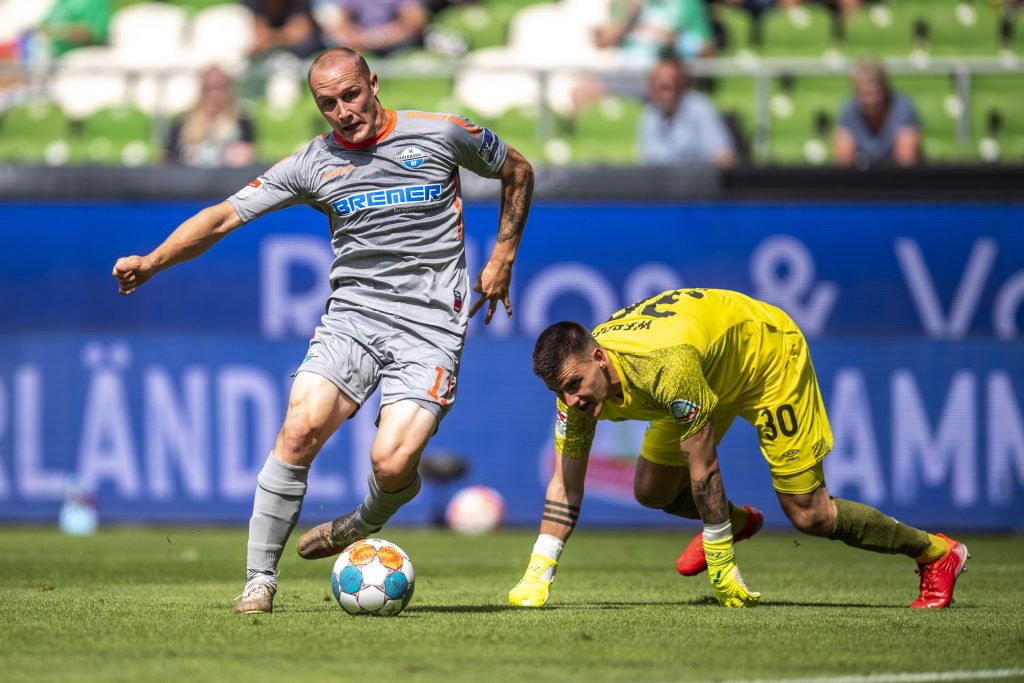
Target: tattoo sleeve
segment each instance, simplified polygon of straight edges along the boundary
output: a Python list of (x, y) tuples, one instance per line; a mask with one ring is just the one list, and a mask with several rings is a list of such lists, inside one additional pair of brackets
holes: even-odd
[(721, 524), (729, 520), (729, 504), (725, 492), (719, 468), (716, 461), (707, 471), (705, 475), (699, 479), (691, 482), (694, 500), (701, 516), (702, 521), (706, 524)]
[(507, 157), (501, 173), (502, 190), (499, 221), (498, 242), (513, 240), (518, 241), (524, 229), (531, 204), (534, 187), (534, 172), (530, 163), (516, 150), (509, 148)]

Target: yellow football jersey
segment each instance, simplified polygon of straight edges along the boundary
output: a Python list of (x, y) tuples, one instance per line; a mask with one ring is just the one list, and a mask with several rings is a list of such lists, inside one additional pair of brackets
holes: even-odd
[[(801, 471), (821, 460), (833, 442), (803, 336), (794, 322), (780, 309), (737, 292), (709, 289), (681, 289), (668, 291), (622, 309), (592, 331), (597, 342), (606, 349), (622, 383), (622, 401), (606, 400), (599, 420), (643, 420), (652, 422), (640, 456), (664, 464), (684, 464), (678, 443), (701, 430), (713, 414), (718, 441), (737, 415), (758, 427), (762, 449), (775, 473)], [(595, 423), (557, 401), (556, 450), (567, 458), (587, 457), (596, 427)]]

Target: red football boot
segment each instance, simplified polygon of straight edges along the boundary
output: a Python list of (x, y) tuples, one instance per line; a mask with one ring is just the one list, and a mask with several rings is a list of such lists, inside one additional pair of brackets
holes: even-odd
[(946, 540), (950, 546), (947, 553), (940, 558), (929, 563), (918, 565), (917, 573), (921, 576), (920, 595), (909, 607), (916, 609), (934, 609), (948, 607), (952, 601), (955, 584), (960, 573), (964, 571), (970, 555), (966, 546), (940, 533), (935, 535)]
[[(703, 545), (702, 534), (698, 533), (696, 537), (691, 541), (677, 560), (676, 567), (680, 574), (687, 576), (697, 575), (707, 570), (707, 565)], [(750, 538), (761, 530), (763, 526), (763, 514), (756, 508), (744, 504), (743, 508), (747, 513), (747, 520), (743, 528), (733, 535), (734, 543)]]

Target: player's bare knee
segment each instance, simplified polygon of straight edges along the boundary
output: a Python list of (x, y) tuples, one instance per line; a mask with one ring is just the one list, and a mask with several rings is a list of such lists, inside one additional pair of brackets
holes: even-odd
[(388, 492), (395, 492), (403, 489), (414, 481), (416, 473), (416, 467), (412, 460), (412, 454), (396, 450), (385, 455), (375, 454), (372, 465), (374, 477), (381, 490)]
[(655, 489), (639, 486), (634, 486), (634, 495), (637, 501), (644, 507), (655, 509), (662, 509), (671, 504), (673, 500), (674, 496), (670, 495), (666, 496), (665, 492)]
[(301, 417), (289, 415), (279, 433), (274, 450), (277, 457), (288, 464), (307, 464), (315, 454), (318, 449), (318, 427), (308, 420)]

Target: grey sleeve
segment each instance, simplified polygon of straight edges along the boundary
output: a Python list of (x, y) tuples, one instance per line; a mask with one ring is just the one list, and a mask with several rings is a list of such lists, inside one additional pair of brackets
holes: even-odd
[(493, 178), (498, 176), (508, 152), (508, 145), (489, 129), (477, 126), (463, 117), (453, 116), (445, 125), (446, 139), (453, 148), (459, 165), (466, 168), (483, 177)]
[(243, 223), (247, 223), (270, 212), (303, 202), (307, 194), (303, 180), (302, 166), (305, 155), (300, 152), (285, 159), (270, 168), (226, 200), (232, 204)]

